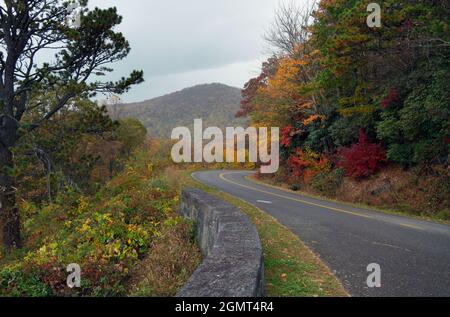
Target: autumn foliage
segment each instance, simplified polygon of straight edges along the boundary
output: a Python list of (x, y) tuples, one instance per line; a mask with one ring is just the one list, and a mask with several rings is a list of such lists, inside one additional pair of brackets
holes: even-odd
[(370, 143), (365, 132), (361, 129), (360, 133), (359, 142), (348, 148), (343, 148), (339, 150), (338, 154), (340, 158), (339, 161), (338, 166), (344, 169), (346, 173), (346, 175), (355, 178), (360, 178), (369, 176), (375, 174), (386, 161), (386, 156), (385, 152), (379, 144)]
[[(191, 240), (191, 226), (176, 213), (179, 204), (178, 189), (179, 176), (172, 181), (166, 171), (171, 164), (164, 150), (169, 146), (156, 142), (151, 142), (133, 150), (133, 155), (126, 160), (124, 169), (93, 195), (82, 193), (74, 189), (59, 192), (53, 202), (42, 204), (22, 200), (19, 207), (25, 220), (24, 231), (27, 237), (23, 252), (14, 257), (6, 258), (0, 248), (0, 296), (26, 297), (59, 296), (67, 297), (88, 296), (106, 297), (131, 295), (148, 296), (173, 296), (199, 264), (200, 252)], [(67, 287), (67, 263), (78, 263), (82, 269), (82, 283), (80, 288), (71, 289)], [(139, 265), (139, 280), (129, 280), (137, 274), (136, 269)]]
[[(449, 163), (450, 115), (450, 91), (447, 86), (450, 81), (450, 33), (448, 1), (409, 1), (385, 0), (382, 6), (382, 28), (367, 27), (367, 0), (321, 0), (314, 9), (301, 12), (313, 12), (307, 25), (286, 25), (295, 20), (286, 15), (274, 24), (304, 30), (305, 34), (283, 33), (283, 27), (271, 33), (279, 36), (270, 39), (270, 43), (275, 43), (277, 53), (264, 64), (260, 76), (249, 81), (243, 91), (242, 115), (247, 115), (255, 126), (280, 126), (280, 151), (282, 158), (280, 172), (273, 178), (297, 187), (318, 189), (321, 194), (336, 193), (345, 180), (362, 182), (370, 176), (399, 167), (405, 170), (427, 171), (426, 177), (432, 177), (436, 170), (448, 170)], [(283, 45), (288, 42), (290, 50), (283, 50)], [(439, 194), (439, 201), (445, 201), (444, 195), (450, 195)], [(289, 9), (283, 13), (289, 15)]]
[(330, 171), (331, 167), (331, 163), (329, 159), (325, 156), (315, 152), (309, 149), (305, 150), (299, 149), (294, 154), (290, 156), (287, 162), (291, 172), (291, 177), (299, 178), (306, 182), (308, 182), (315, 176), (322, 172)]

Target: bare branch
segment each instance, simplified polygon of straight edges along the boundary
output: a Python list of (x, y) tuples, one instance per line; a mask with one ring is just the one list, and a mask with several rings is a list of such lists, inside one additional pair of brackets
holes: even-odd
[(275, 14), (275, 20), (270, 28), (265, 34), (264, 38), (271, 47), (274, 55), (291, 55), (300, 44), (306, 43), (310, 35), (309, 28), (312, 19), (312, 15), (316, 6), (316, 1), (314, 0), (308, 1), (305, 5), (300, 7), (295, 1), (291, 0), (289, 3), (282, 2)]

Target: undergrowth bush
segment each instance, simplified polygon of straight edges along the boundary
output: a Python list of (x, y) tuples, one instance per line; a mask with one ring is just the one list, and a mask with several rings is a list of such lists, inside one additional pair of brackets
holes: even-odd
[(371, 143), (368, 140), (367, 136), (363, 130), (361, 130), (359, 141), (358, 143), (349, 148), (342, 148), (338, 154), (341, 158), (338, 164), (338, 166), (344, 169), (346, 173), (346, 175), (355, 178), (361, 178), (370, 176), (376, 173), (379, 169), (386, 161), (386, 153), (379, 144)]
[(199, 249), (193, 244), (194, 236), (193, 225), (176, 218), (172, 218), (164, 222), (160, 231), (160, 234), (152, 243), (149, 254), (135, 269), (136, 274), (133, 274), (133, 278), (130, 282), (130, 291), (132, 296), (174, 296), (189, 278), (196, 267), (200, 264), (201, 256)]
[[(146, 149), (135, 153), (123, 172), (113, 179), (93, 196), (88, 196), (69, 190), (60, 193), (53, 203), (41, 207), (25, 201), (21, 204), (21, 210), (24, 221), (25, 249), (19, 254), (11, 259), (0, 259), (0, 296), (122, 296), (127, 294), (127, 285), (132, 269), (151, 252), (151, 248), (158, 248), (157, 242), (161, 239), (162, 232), (184, 230), (183, 221), (176, 212), (179, 203), (178, 188), (169, 186), (164, 177), (164, 166), (168, 166), (168, 161), (155, 159), (150, 150)], [(66, 268), (71, 263), (80, 264), (82, 279), (81, 288), (69, 289), (66, 284), (67, 275)], [(183, 258), (159, 265), (183, 266)], [(185, 246), (191, 250), (195, 248), (188, 237)]]
[(339, 168), (329, 172), (323, 172), (317, 175), (311, 180), (310, 184), (313, 189), (319, 193), (328, 196), (334, 196), (342, 184), (344, 179), (345, 171)]

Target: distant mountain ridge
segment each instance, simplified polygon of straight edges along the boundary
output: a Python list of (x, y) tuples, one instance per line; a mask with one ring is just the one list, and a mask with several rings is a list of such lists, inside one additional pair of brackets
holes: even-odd
[(113, 106), (108, 106), (108, 110), (111, 116), (115, 119), (129, 117), (139, 119), (147, 128), (150, 136), (157, 137), (170, 138), (173, 129), (180, 126), (184, 126), (192, 128), (194, 119), (203, 119), (204, 127), (216, 126), (222, 129), (229, 126), (246, 126), (246, 119), (235, 118), (235, 114), (240, 109), (241, 94), (241, 90), (237, 88), (217, 83), (207, 84), (199, 85), (159, 97), (141, 102), (124, 104), (120, 104)]

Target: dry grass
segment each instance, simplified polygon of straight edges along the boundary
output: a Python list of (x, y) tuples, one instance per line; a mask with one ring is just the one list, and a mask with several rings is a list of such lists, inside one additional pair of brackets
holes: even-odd
[(163, 297), (174, 296), (181, 287), (186, 283), (201, 261), (201, 255), (199, 249), (193, 241), (192, 226), (185, 223), (181, 223), (176, 225), (165, 226), (160, 235), (153, 243), (150, 252), (146, 258), (141, 261), (134, 271), (131, 279), (129, 283), (129, 294), (133, 297)]

